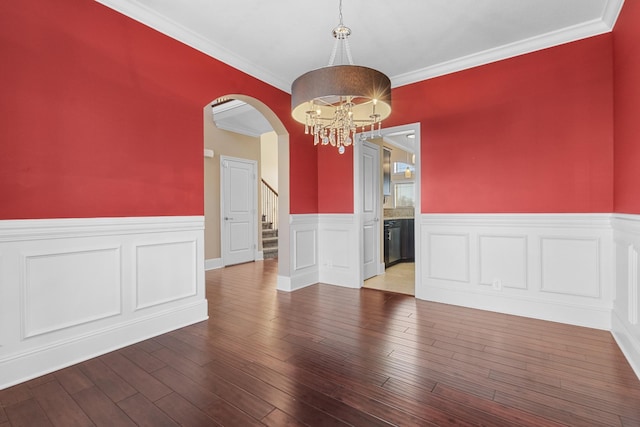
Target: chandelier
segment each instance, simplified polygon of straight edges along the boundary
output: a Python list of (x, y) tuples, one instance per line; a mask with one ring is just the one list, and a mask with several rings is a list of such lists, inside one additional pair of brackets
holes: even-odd
[[(305, 125), (305, 134), (313, 135), (314, 145), (330, 145), (337, 148), (340, 154), (345, 153), (345, 148), (353, 143), (358, 127), (363, 132), (369, 129), (372, 137), (376, 130), (380, 134), (382, 120), (386, 119), (391, 113), (391, 86), (389, 78), (379, 71), (366, 67), (353, 65), (348, 39), (352, 31), (343, 24), (342, 11), (342, 0), (339, 2), (339, 25), (331, 32), (335, 40), (328, 66), (305, 73), (296, 79), (292, 85), (292, 118)], [(339, 49), (342, 58), (346, 55), (349, 65), (333, 65)]]

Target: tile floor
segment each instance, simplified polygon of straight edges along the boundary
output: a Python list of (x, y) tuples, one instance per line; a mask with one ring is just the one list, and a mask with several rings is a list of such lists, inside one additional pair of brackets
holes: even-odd
[(364, 286), (366, 288), (381, 290), (411, 295), (415, 295), (415, 263), (411, 262), (403, 262), (387, 268), (384, 274), (372, 278), (365, 281)]

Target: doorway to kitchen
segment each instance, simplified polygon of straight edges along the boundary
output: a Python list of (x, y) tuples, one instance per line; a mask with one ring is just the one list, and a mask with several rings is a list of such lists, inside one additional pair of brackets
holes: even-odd
[[(420, 124), (411, 124), (382, 130), (380, 135), (362, 134), (354, 152), (357, 160), (365, 155), (365, 146), (373, 144), (379, 147), (381, 177), (375, 178), (379, 196), (379, 216), (382, 220), (377, 222), (375, 231), (380, 238), (380, 246), (372, 245), (370, 236), (363, 231), (362, 236), (362, 279), (361, 286), (376, 289), (412, 295), (416, 295), (420, 287), (420, 265), (414, 261), (420, 258), (419, 238), (420, 234), (419, 215), (420, 211)], [(368, 178), (360, 168), (354, 177), (357, 188), (355, 206), (362, 206)], [(379, 250), (380, 262), (377, 275), (365, 274), (366, 256), (372, 250)], [(362, 231), (369, 218), (362, 208), (357, 214), (360, 219)]]

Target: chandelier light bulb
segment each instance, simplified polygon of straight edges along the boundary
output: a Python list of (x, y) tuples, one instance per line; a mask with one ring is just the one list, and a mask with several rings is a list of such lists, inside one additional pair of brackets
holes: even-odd
[[(348, 39), (352, 31), (342, 23), (342, 1), (340, 0), (340, 23), (332, 32), (335, 42), (328, 66), (308, 72), (297, 78), (292, 85), (292, 118), (305, 125), (305, 134), (313, 134), (314, 144), (337, 146), (340, 154), (346, 152), (344, 147), (352, 145), (359, 126), (363, 133), (366, 127), (370, 127), (370, 137), (375, 136), (375, 129), (380, 137), (382, 121), (391, 114), (391, 86), (390, 79), (379, 71), (366, 67), (353, 65)], [(346, 53), (349, 65), (333, 65), (339, 46), (341, 52)]]

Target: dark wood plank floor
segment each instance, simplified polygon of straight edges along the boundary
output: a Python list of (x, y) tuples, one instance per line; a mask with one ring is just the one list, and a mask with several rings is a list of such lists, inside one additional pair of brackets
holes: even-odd
[(319, 426), (446, 425), (529, 426), (636, 426), (640, 425), (640, 383), (608, 332), (587, 329), (421, 301), (412, 297), (368, 289), (354, 290), (318, 284), (290, 294), (275, 291), (277, 261), (264, 261), (206, 272), (210, 320), (151, 339), (5, 390), (0, 391), (0, 426), (121, 426), (132, 425), (155, 426), (255, 426)]

